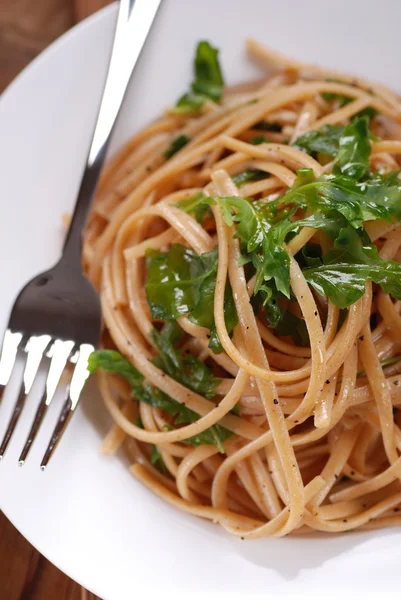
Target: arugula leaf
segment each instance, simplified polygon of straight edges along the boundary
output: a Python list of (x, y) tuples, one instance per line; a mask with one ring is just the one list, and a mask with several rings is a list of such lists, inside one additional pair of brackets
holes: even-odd
[(99, 368), (109, 373), (117, 373), (124, 377), (131, 388), (133, 388), (142, 382), (143, 378), (142, 374), (122, 355), (118, 351), (110, 350), (100, 350), (91, 353), (88, 360), (88, 370), (90, 374), (95, 374)]
[(309, 216), (297, 221), (298, 226), (305, 226), (324, 231), (330, 239), (334, 241), (337, 237), (341, 229), (347, 225), (347, 220), (339, 213), (335, 210), (325, 212), (325, 213), (317, 211)]
[(371, 150), (369, 138), (368, 122), (366, 118), (356, 120), (345, 127), (339, 141), (339, 151), (336, 157), (333, 169), (333, 173), (339, 173), (355, 180), (360, 180), (369, 170), (369, 157)]
[(332, 302), (341, 308), (345, 308), (364, 295), (366, 282), (370, 280), (379, 285), (385, 293), (390, 294), (397, 299), (401, 299), (401, 264), (394, 261), (380, 259), (376, 247), (371, 245), (363, 245), (361, 237), (352, 227), (342, 229), (331, 250), (324, 256), (322, 265), (308, 268), (303, 271), (305, 278), (319, 294), (328, 296)]
[(325, 125), (317, 131), (310, 131), (301, 136), (296, 140), (294, 145), (299, 148), (306, 151), (309, 154), (323, 153), (334, 157), (338, 152), (340, 143), (340, 139), (343, 133), (344, 128), (337, 125)]
[(264, 131), (279, 132), (283, 131), (282, 130), (282, 126), (277, 122), (269, 122), (265, 120), (262, 120), (252, 126), (252, 129), (256, 129)]
[(368, 117), (362, 117), (354, 118), (350, 124), (344, 127), (336, 125), (326, 125), (316, 131), (311, 131), (298, 138), (295, 143), (295, 146), (313, 155), (320, 153), (336, 157), (333, 169), (333, 174), (340, 174), (356, 180), (361, 179), (369, 170), (370, 140), (370, 135), (368, 127)]
[(218, 59), (218, 50), (210, 45), (208, 41), (202, 41), (198, 43), (194, 63), (194, 80), (191, 85), (191, 90), (180, 98), (172, 111), (176, 113), (198, 112), (201, 108), (206, 99), (210, 99), (217, 103), (220, 102), (224, 86), (224, 81)]
[[(192, 312), (189, 317), (191, 321), (198, 325), (208, 328), (210, 331), (210, 336), (209, 347), (217, 354), (223, 351), (217, 332), (214, 320), (214, 297), (216, 280), (216, 276), (213, 276), (203, 284), (201, 291), (199, 301)], [(227, 281), (225, 290), (224, 301), (224, 314), (227, 331), (230, 335), (237, 324), (238, 319), (230, 283)], [(217, 276), (217, 265), (216, 267), (216, 274)]]
[(383, 367), (398, 363), (399, 362), (401, 361), (401, 356), (393, 356), (395, 357), (390, 357), (386, 359), (384, 359), (380, 361), (380, 365)]
[(214, 377), (213, 373), (208, 366), (189, 354), (181, 356), (174, 347), (170, 335), (171, 328), (166, 331), (169, 321), (161, 333), (154, 329), (150, 335), (152, 340), (160, 352), (160, 355), (152, 362), (171, 377), (193, 391), (209, 399), (214, 397), (220, 380)]
[(308, 208), (314, 211), (319, 210), (325, 213), (335, 211), (340, 212), (354, 228), (361, 228), (364, 221), (380, 218), (391, 222), (394, 219), (401, 220), (401, 181), (392, 177), (386, 177), (376, 174), (360, 182), (343, 175), (325, 175), (314, 181), (309, 180), (305, 173), (310, 170), (302, 169), (297, 173), (302, 173), (302, 177), (298, 180), (297, 185), (292, 188), (281, 198), (277, 201), (275, 205), (294, 203), (301, 207)]
[(304, 245), (302, 249), (296, 256), (296, 258), (299, 264), (303, 263), (304, 266), (317, 266), (321, 264), (321, 249), (320, 245), (314, 244), (309, 242)]
[[(329, 102), (333, 100), (337, 101), (339, 108), (345, 106), (355, 99), (354, 98), (341, 94), (333, 92), (324, 92), (321, 94), (324, 100)], [(378, 111), (372, 107), (369, 106), (356, 113), (352, 119), (353, 120), (364, 117), (367, 117), (369, 121), (378, 115)], [(344, 82), (338, 81), (339, 84)], [(331, 79), (328, 81), (336, 81)]]
[[(386, 359), (380, 360), (380, 365), (383, 367), (389, 366), (393, 364), (395, 364), (401, 361), (401, 356), (393, 356), (395, 357), (390, 357)], [(366, 371), (364, 369), (357, 372), (357, 377), (361, 377), (366, 375)]]
[(184, 339), (185, 333), (176, 320), (165, 320), (163, 328), (161, 335), (163, 339), (168, 344), (174, 348), (176, 346)]
[[(323, 99), (328, 102), (333, 101), (337, 101), (340, 108), (348, 104), (352, 101), (353, 98), (346, 96), (345, 95), (333, 92), (324, 92), (321, 94)], [(341, 83), (343, 82), (338, 82)]]
[(263, 143), (269, 143), (269, 142), (268, 138), (262, 135), (263, 136), (257, 136), (251, 139), (250, 142), (253, 145), (259, 145)]
[(199, 256), (192, 250), (180, 244), (173, 244), (167, 252), (161, 252), (154, 250), (148, 250), (146, 257), (146, 263), (148, 271), (148, 275), (145, 288), (151, 312), (153, 318), (174, 319), (192, 312), (200, 300), (200, 295), (202, 284), (215, 275), (217, 263), (217, 249)]
[(195, 80), (192, 85), (192, 90), (197, 93), (202, 94), (212, 99), (216, 102), (220, 101), (224, 85), (224, 81), (218, 59), (219, 50), (213, 47), (206, 41), (201, 41), (198, 45), (195, 60)]
[(169, 147), (164, 153), (165, 158), (168, 159), (170, 158), (185, 146), (190, 140), (190, 138), (186, 135), (182, 134), (175, 138), (171, 143)]
[(240, 416), (241, 410), (240, 404), (238, 403), (236, 403), (233, 408), (232, 408), (230, 412), (235, 415), (238, 416)]
[[(215, 330), (213, 305), (217, 271), (217, 247), (213, 251), (199, 256), (192, 250), (180, 244), (173, 244), (167, 253), (148, 249), (146, 260), (148, 271), (148, 276), (145, 288), (149, 306), (153, 318), (174, 319), (186, 314), (191, 321), (210, 330), (211, 334), (210, 346), (214, 352), (218, 352), (222, 349)], [(224, 309), (227, 330), (230, 334), (237, 323), (237, 317), (234, 303), (232, 297), (231, 287), (227, 284), (225, 292), (225, 304)]]
[(195, 194), (176, 204), (175, 206), (184, 212), (188, 214), (193, 214), (196, 220), (202, 225), (206, 216), (211, 214), (210, 204), (212, 203), (211, 198), (205, 197), (201, 191)]
[[(233, 222), (237, 222), (237, 235), (245, 245), (242, 264), (251, 262), (256, 272), (255, 294), (264, 287), (265, 283), (273, 279), (277, 290), (289, 299), (290, 295), (289, 258), (283, 246), (286, 235), (299, 225), (286, 218), (272, 226), (267, 220), (265, 212), (245, 198), (237, 197), (220, 197), (216, 199), (221, 206), (223, 217), (228, 225), (232, 226)], [(269, 296), (271, 289), (268, 285), (265, 290)]]
[[(199, 419), (199, 415), (195, 412), (175, 400), (166, 394), (161, 390), (150, 385), (145, 381), (143, 375), (126, 359), (119, 352), (112, 350), (99, 350), (94, 352), (89, 356), (88, 365), (88, 369), (91, 374), (95, 374), (98, 369), (102, 369), (107, 372), (121, 375), (126, 379), (132, 389), (133, 395), (137, 401), (144, 402), (155, 408), (163, 410), (169, 414), (174, 418), (174, 424), (187, 424), (195, 422)], [(220, 452), (224, 452), (223, 441), (232, 435), (232, 432), (217, 424), (184, 441), (196, 447), (203, 445), (216, 444)]]
[(279, 322), (282, 316), (282, 310), (279, 303), (280, 299), (284, 298), (284, 295), (278, 292), (273, 281), (269, 281), (264, 284), (263, 288), (251, 297), (251, 301), (255, 314), (261, 313), (263, 311), (266, 320), (271, 328), (275, 328)]
[(160, 452), (157, 446), (156, 445), (152, 445), (151, 455), (150, 460), (151, 460), (151, 464), (158, 470), (165, 475), (168, 475), (168, 470), (163, 460)]
[(281, 318), (274, 330), (281, 336), (291, 336), (296, 344), (300, 346), (309, 346), (309, 337), (305, 322), (304, 320), (299, 318), (289, 311), (285, 310), (282, 314)]
[(269, 177), (268, 173), (262, 170), (256, 169), (248, 169), (232, 177), (232, 181), (239, 187), (250, 181), (255, 181)]

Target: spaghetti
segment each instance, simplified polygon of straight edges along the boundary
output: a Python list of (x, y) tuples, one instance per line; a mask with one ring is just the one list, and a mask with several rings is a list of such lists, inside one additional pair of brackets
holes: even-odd
[(103, 444), (104, 453), (114, 454), (122, 445), (132, 461), (131, 473), (160, 497), (177, 508), (218, 523), (233, 534), (247, 539), (314, 530), (337, 532), (401, 524), (401, 413), (397, 408), (401, 403), (401, 266), (401, 184), (398, 173), (401, 150), (401, 104), (397, 96), (378, 84), (286, 59), (249, 40), (247, 49), (269, 73), (259, 81), (225, 90), (216, 51), (204, 41), (197, 46), (194, 83), (173, 109), (135, 135), (113, 158), (104, 172), (85, 236), (83, 259), (86, 272), (100, 292), (104, 321), (103, 348), (90, 357), (90, 370), (98, 373), (101, 395), (115, 423)]

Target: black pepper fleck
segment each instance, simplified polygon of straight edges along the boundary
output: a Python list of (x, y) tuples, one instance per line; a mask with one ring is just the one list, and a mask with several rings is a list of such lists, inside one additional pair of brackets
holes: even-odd
[(347, 521), (347, 519), (343, 519), (343, 522), (346, 523)]
[(326, 381), (326, 384), (330, 384), (330, 380), (328, 378)]
[(364, 336), (363, 335), (359, 337), (359, 339), (361, 342), (364, 341)]
[(274, 399), (273, 401), (275, 405), (276, 404), (277, 406), (278, 402), (278, 399)]
[(315, 310), (314, 315), (317, 316), (318, 314), (317, 310), (316, 312)]
[(355, 475), (355, 471), (351, 471), (350, 473), (353, 477)]
[(394, 385), (398, 386), (399, 385), (399, 381), (397, 380), (395, 380), (394, 383)]
[(394, 510), (394, 512), (398, 512), (400, 510), (399, 507), (395, 507)]

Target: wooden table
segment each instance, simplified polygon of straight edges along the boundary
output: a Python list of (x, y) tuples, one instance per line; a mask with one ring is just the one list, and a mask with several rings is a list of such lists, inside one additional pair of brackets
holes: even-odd
[[(21, 70), (42, 50), (65, 31), (84, 18), (112, 1), (110, 0), (0, 0), (0, 93)], [(96, 597), (84, 590), (76, 583), (61, 572), (36, 551), (14, 528), (4, 515), (0, 514), (0, 600), (90, 600)]]

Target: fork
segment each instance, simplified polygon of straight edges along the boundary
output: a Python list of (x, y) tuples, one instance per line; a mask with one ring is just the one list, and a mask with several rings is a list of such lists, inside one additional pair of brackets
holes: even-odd
[(25, 443), (19, 458), (20, 465), (24, 464), (47, 410), (60, 383), (66, 378), (64, 403), (41, 463), (41, 468), (45, 469), (79, 401), (80, 395), (89, 374), (87, 367), (88, 357), (98, 344), (101, 331), (101, 308), (98, 294), (83, 274), (81, 264), (82, 234), (95, 192), (114, 124), (120, 109), (130, 77), (146, 39), (160, 4), (161, 0), (120, 0), (119, 9), (109, 67), (95, 128), (72, 219), (60, 260), (53, 268), (38, 275), (28, 282), (20, 292), (13, 306), (3, 341), (0, 362), (0, 403), (10, 380), (18, 354), (22, 354), (25, 364), (17, 400), (0, 446), (0, 460), (4, 456), (44, 356), (50, 359), (45, 387)]

